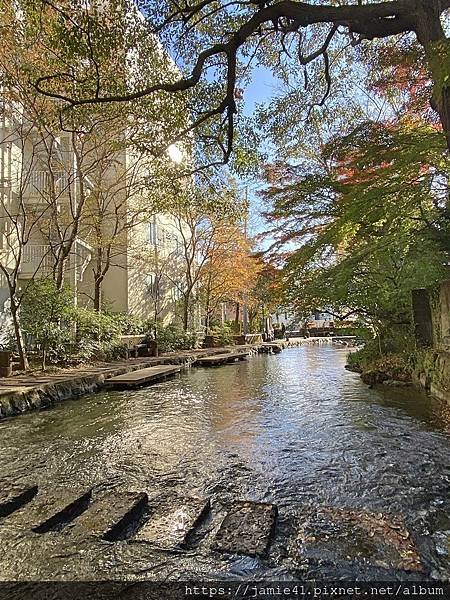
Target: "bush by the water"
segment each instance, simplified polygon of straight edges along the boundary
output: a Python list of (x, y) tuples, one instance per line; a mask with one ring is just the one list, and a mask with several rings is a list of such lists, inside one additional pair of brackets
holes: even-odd
[(112, 314), (102, 313), (92, 310), (84, 308), (78, 308), (74, 310), (74, 319), (76, 327), (76, 340), (74, 350), (75, 357), (81, 360), (88, 360), (93, 358), (109, 360), (126, 356), (126, 347), (121, 343), (120, 339), (123, 329), (123, 320)]
[(164, 326), (160, 324), (151, 324), (147, 323), (146, 326), (147, 333), (146, 337), (146, 341), (156, 341), (160, 352), (166, 352), (191, 349), (196, 347), (198, 341), (196, 333), (187, 332), (179, 325), (175, 323)]
[(377, 337), (368, 341), (362, 348), (349, 354), (347, 358), (348, 367), (352, 370), (361, 373), (363, 379), (366, 383), (374, 384), (389, 380), (405, 382), (411, 381), (415, 360), (415, 348), (414, 339), (410, 331), (390, 331), (390, 336)]
[(335, 336), (355, 336), (362, 339), (369, 340), (373, 337), (373, 333), (366, 327), (362, 325), (354, 325), (356, 326), (336, 327), (335, 332)]
[(52, 278), (44, 278), (30, 282), (23, 292), (21, 308), (21, 321), (27, 344), (27, 350), (40, 354), (43, 369), (47, 362), (64, 364), (95, 359), (104, 360), (113, 360), (127, 355), (127, 348), (121, 341), (122, 335), (146, 335), (147, 341), (156, 340), (159, 350), (164, 352), (195, 348), (198, 342), (196, 334), (187, 332), (176, 323), (165, 326), (142, 320), (133, 316), (121, 313), (99, 312), (94, 310), (73, 305), (73, 296), (71, 290), (65, 287), (58, 290)]
[(121, 334), (124, 335), (138, 335), (147, 333), (148, 327), (148, 323), (144, 321), (138, 317), (125, 313), (106, 313), (113, 317), (116, 323), (120, 326)]
[(49, 278), (44, 278), (29, 283), (22, 293), (20, 318), (23, 331), (28, 341), (28, 349), (39, 351), (42, 366), (45, 370), (47, 361), (58, 362), (67, 358), (70, 353), (72, 334), (71, 328), (73, 323), (73, 306), (72, 295), (68, 287), (58, 290), (53, 280)]
[(40, 354), (42, 367), (45, 369), (48, 362), (64, 364), (95, 359), (108, 360), (121, 357), (126, 355), (126, 347), (120, 342), (120, 336), (134, 328), (143, 330), (143, 325), (135, 319), (121, 314), (103, 313), (73, 305), (73, 294), (67, 286), (59, 290), (51, 278), (42, 278), (30, 282), (22, 292), (20, 317), (28, 351)]
[(223, 325), (216, 325), (212, 327), (210, 333), (217, 341), (217, 345), (221, 346), (225, 346), (229, 345), (233, 343), (234, 335), (233, 325), (227, 323)]

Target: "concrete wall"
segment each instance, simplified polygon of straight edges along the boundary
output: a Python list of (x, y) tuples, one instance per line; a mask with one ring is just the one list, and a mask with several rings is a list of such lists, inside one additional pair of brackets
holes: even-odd
[(416, 380), (421, 386), (427, 389), (435, 396), (450, 402), (450, 280), (443, 283), (438, 289), (432, 291), (424, 290), (414, 290), (413, 297), (414, 318), (416, 330), (416, 339), (419, 347)]
[(433, 305), (434, 322), (435, 346), (441, 351), (450, 352), (450, 281), (445, 281), (440, 287), (439, 293)]
[(450, 402), (450, 281), (446, 281), (441, 285), (439, 290), (432, 299), (431, 304), (433, 323), (433, 331), (434, 367), (430, 383), (430, 390), (433, 395), (446, 400)]

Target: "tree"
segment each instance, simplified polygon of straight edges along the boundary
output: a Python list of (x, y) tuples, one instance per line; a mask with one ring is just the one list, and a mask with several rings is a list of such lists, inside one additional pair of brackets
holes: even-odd
[(220, 234), (226, 226), (231, 227), (242, 219), (246, 208), (237, 196), (235, 189), (217, 189), (211, 185), (206, 185), (193, 187), (189, 184), (183, 188), (179, 186), (175, 189), (170, 199), (167, 200), (166, 210), (173, 218), (181, 241), (179, 257), (181, 261), (183, 277), (172, 282), (179, 288), (183, 304), (183, 328), (188, 330), (196, 298), (203, 275), (206, 271), (209, 259), (214, 250), (214, 245), (218, 242)]
[(278, 169), (278, 178), (264, 193), (274, 204), (267, 216), (273, 225), (274, 249), (279, 249), (295, 242), (296, 246), (285, 253), (284, 283), (287, 299), (299, 314), (325, 308), (337, 318), (344, 319), (356, 314), (372, 325), (379, 337), (399, 326), (411, 326), (411, 289), (432, 286), (444, 278), (449, 246), (449, 226), (447, 206), (447, 186), (448, 160), (442, 138), (431, 125), (406, 118), (394, 123), (367, 123), (353, 131), (351, 135), (334, 139), (322, 149), (322, 158), (329, 168), (320, 173)]
[[(82, 107), (70, 113), (64, 110), (64, 103), (58, 99), (47, 95), (41, 96), (33, 82), (53, 70), (65, 80), (64, 89), (81, 92), (90, 88), (89, 74), (85, 80), (82, 71), (95, 65), (98, 77), (98, 92), (104, 85), (118, 93), (136, 89), (142, 79), (149, 81), (160, 81), (162, 77), (173, 80), (178, 72), (174, 64), (163, 50), (159, 40), (149, 32), (149, 27), (133, 0), (108, 0), (107, 4), (62, 2), (56, 5), (46, 0), (33, 1), (25, 0), (12, 4), (7, 0), (1, 0), (0, 9), (5, 60), (13, 58), (5, 68), (14, 73), (13, 81), (22, 80), (24, 86), (48, 101), (57, 113), (62, 130), (79, 134), (90, 133), (100, 124), (113, 119), (128, 126), (128, 134), (134, 145), (155, 156), (165, 154), (168, 148), (186, 128), (190, 105), (180, 97), (168, 97), (162, 92), (157, 92), (149, 99), (133, 102), (126, 106), (113, 103)], [(69, 83), (73, 74), (78, 82)]]
[(248, 311), (250, 327), (251, 331), (256, 332), (264, 331), (266, 319), (277, 310), (282, 303), (281, 270), (268, 261), (264, 260), (260, 257), (260, 262), (258, 276), (250, 293), (247, 298)]
[(89, 176), (90, 188), (85, 204), (80, 227), (84, 237), (91, 247), (93, 256), (92, 267), (94, 284), (93, 299), (94, 310), (102, 310), (102, 285), (111, 267), (123, 267), (123, 257), (127, 251), (133, 252), (133, 237), (137, 228), (150, 220), (154, 212), (150, 190), (149, 172), (152, 168), (152, 161), (146, 152), (135, 149), (127, 138), (127, 130), (113, 122), (95, 132), (98, 143), (91, 144), (89, 151), (93, 165), (92, 172)]
[[(59, 108), (56, 102), (40, 95), (30, 83), (30, 75), (39, 66), (53, 64), (48, 55), (38, 54), (31, 40), (34, 34), (26, 26), (18, 6), (5, 5), (2, 17), (2, 36), (0, 44), (0, 71), (2, 78), (3, 94), (6, 110), (15, 113), (15, 123), (22, 121), (29, 129), (29, 140), (23, 151), (25, 164), (30, 171), (24, 207), (28, 215), (39, 213), (40, 244), (47, 240), (48, 254), (53, 258), (53, 276), (58, 287), (62, 288), (67, 265), (74, 248), (79, 232), (81, 218), (86, 197), (86, 177), (92, 167), (87, 149), (89, 143), (82, 131), (76, 129), (81, 125), (73, 120), (74, 128), (66, 132), (60, 121)], [(43, 24), (51, 20), (47, 10), (40, 15)], [(4, 155), (2, 163), (8, 163)], [(32, 159), (27, 155), (32, 151)]]
[(310, 314), (316, 311), (326, 309), (338, 322), (356, 318), (370, 326), (380, 339), (389, 338), (397, 330), (412, 331), (411, 302), (411, 289), (434, 286), (444, 275), (443, 254), (436, 251), (435, 245), (426, 239), (418, 239), (417, 233), (400, 228), (397, 221), (395, 234), (382, 235), (371, 237), (355, 246), (338, 260), (326, 263), (309, 263), (302, 266), (301, 270), (292, 265), (286, 269), (286, 296), (297, 314)]
[[(42, 262), (52, 263), (52, 274), (58, 288), (62, 289), (70, 268), (75, 286), (80, 252), (85, 260), (91, 251), (94, 255), (94, 305), (100, 310), (102, 283), (110, 267), (115, 264), (136, 225), (149, 217), (150, 162), (161, 164), (153, 156), (165, 143), (174, 128), (178, 130), (186, 120), (188, 113), (180, 111), (178, 103), (158, 95), (148, 102), (121, 107), (107, 106), (84, 107), (79, 111), (66, 116), (60, 112), (61, 102), (41, 95), (32, 84), (33, 77), (52, 68), (66, 68), (71, 60), (78, 64), (83, 61), (84, 45), (77, 46), (77, 25), (91, 27), (92, 39), (96, 38), (96, 49), (101, 55), (102, 74), (113, 84), (129, 89), (135, 72), (155, 76), (166, 67), (166, 72), (175, 69), (155, 39), (147, 40), (145, 60), (139, 51), (127, 49), (127, 28), (141, 27), (139, 17), (122, 19), (112, 22), (100, 11), (97, 22), (83, 20), (94, 15), (84, 7), (74, 7), (72, 27), (64, 29), (68, 22), (61, 19), (62, 13), (54, 5), (24, 1), (12, 5), (8, 2), (0, 3), (2, 31), (0, 46), (0, 70), (5, 98), (10, 106), (29, 127), (29, 136), (35, 148), (28, 193), (32, 187), (35, 205), (40, 209), (35, 212), (34, 243), (49, 248)], [(22, 210), (29, 225), (33, 211), (26, 201)], [(115, 43), (107, 48), (101, 40), (108, 38), (108, 31)], [(61, 53), (48, 51), (53, 43)], [(24, 235), (23, 243), (31, 237), (28, 231)], [(90, 249), (86, 243), (86, 237), (92, 244)], [(21, 256), (16, 261), (19, 270)], [(17, 229), (22, 228), (23, 217)]]
[(166, 214), (163, 223), (161, 219), (152, 218), (148, 224), (150, 231), (149, 240), (144, 244), (136, 244), (131, 251), (131, 258), (139, 272), (145, 275), (147, 281), (146, 302), (150, 309), (149, 314), (153, 331), (154, 339), (158, 339), (162, 327), (168, 316), (176, 320), (182, 320), (179, 314), (180, 306), (180, 301), (184, 287), (185, 265), (185, 256), (181, 237), (176, 226), (177, 222), (171, 216)]
[[(25, 277), (32, 281), (36, 275), (44, 270), (50, 257), (50, 250), (34, 256), (32, 241), (39, 233), (40, 224), (48, 217), (49, 206), (30, 201), (30, 192), (35, 189), (35, 172), (42, 156), (42, 138), (36, 135), (34, 122), (26, 117), (21, 95), (12, 90), (2, 91), (2, 108), (0, 126), (1, 135), (0, 148), (2, 175), (0, 194), (0, 283), (7, 288), (9, 309), (13, 326), (15, 343), (19, 355), (20, 367), (25, 370), (28, 368), (28, 360), (21, 327), (20, 310), (22, 299), (21, 286), (27, 286), (26, 282), (19, 280)], [(27, 273), (23, 274), (25, 264)]]
[(206, 333), (209, 334), (210, 324), (221, 303), (231, 301), (239, 305), (246, 301), (248, 295), (255, 285), (260, 266), (258, 260), (252, 255), (251, 244), (239, 226), (233, 225), (223, 225), (214, 232), (213, 239), (208, 251), (208, 256), (202, 274), (200, 284), (200, 295), (203, 301), (205, 317)]
[[(62, 100), (72, 108), (128, 101), (137, 102), (155, 94), (167, 93), (192, 105), (194, 118), (188, 129), (199, 128), (209, 140), (215, 139), (224, 161), (230, 159), (235, 129), (237, 106), (241, 88), (248, 76), (244, 66), (255, 57), (261, 63), (277, 69), (285, 61), (296, 55), (301, 66), (305, 68), (321, 58), (323, 65), (323, 93), (319, 105), (328, 97), (332, 81), (330, 74), (330, 55), (337, 46), (353, 47), (367, 40), (384, 39), (405, 34), (414, 34), (423, 51), (433, 86), (432, 106), (438, 113), (450, 146), (449, 43), (441, 19), (450, 5), (450, 0), (393, 0), (389, 2), (363, 2), (337, 5), (331, 0), (325, 3), (285, 0), (273, 3), (236, 1), (230, 5), (218, 6), (212, 0), (180, 6), (153, 0), (144, 0), (140, 4), (151, 25), (143, 34), (148, 39), (158, 35), (163, 41), (167, 39), (178, 54), (187, 74), (177, 77), (171, 74), (156, 81), (145, 77), (139, 78), (131, 90), (112, 85), (107, 71), (103, 72), (101, 59), (108, 48), (115, 47), (114, 28), (110, 26), (106, 33), (98, 27), (102, 18), (108, 22), (118, 7), (126, 11), (129, 5), (125, 2), (111, 2), (106, 11), (84, 9), (80, 15), (70, 2), (59, 3), (57, 10), (64, 28), (71, 30), (71, 38), (62, 48), (57, 45), (61, 41), (52, 28), (42, 31), (42, 43), (49, 44), (57, 57), (62, 56), (72, 65), (72, 70), (54, 68), (35, 75), (35, 86), (42, 94)], [(83, 54), (83, 61), (74, 61), (75, 40), (78, 58)], [(40, 1), (47, 11), (52, 5), (45, 0)], [(272, 51), (276, 44), (280, 52)], [(130, 35), (138, 35), (136, 28)]]

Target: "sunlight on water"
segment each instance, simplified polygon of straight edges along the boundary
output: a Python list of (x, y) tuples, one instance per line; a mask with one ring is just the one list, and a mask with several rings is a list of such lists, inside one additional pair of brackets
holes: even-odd
[(311, 566), (288, 552), (304, 514), (312, 507), (327, 506), (400, 515), (414, 535), (427, 571), (449, 576), (448, 545), (450, 527), (448, 485), (450, 481), (448, 423), (445, 406), (411, 389), (370, 390), (356, 376), (344, 370), (346, 352), (329, 346), (285, 350), (281, 355), (252, 357), (248, 361), (215, 369), (195, 369), (174, 380), (134, 391), (100, 393), (64, 403), (52, 409), (0, 422), (0, 455), (3, 479), (9, 482), (36, 482), (51, 497), (65, 489), (84, 491), (92, 486), (114, 493), (121, 490), (146, 491), (151, 499), (167, 493), (211, 498), (212, 516), (188, 553), (160, 557), (154, 549), (124, 541), (113, 544), (90, 539), (72, 540), (70, 528), (43, 535), (31, 534), (32, 504), (0, 522), (0, 536), (4, 550), (0, 559), (0, 578), (56, 578), (179, 577), (199, 572), (206, 576), (234, 574), (244, 558), (214, 554), (210, 548), (211, 531), (230, 502), (245, 499), (277, 503), (281, 515), (269, 560), (251, 560), (250, 571), (280, 576), (294, 575)]

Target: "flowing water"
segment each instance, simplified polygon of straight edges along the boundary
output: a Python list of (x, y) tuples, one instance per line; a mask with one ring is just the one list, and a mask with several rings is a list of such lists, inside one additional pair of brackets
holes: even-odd
[[(275, 356), (255, 356), (244, 362), (217, 368), (194, 369), (170, 381), (132, 391), (99, 393), (63, 403), (51, 409), (0, 422), (0, 462), (5, 483), (37, 482), (42, 496), (57, 497), (65, 490), (85, 490), (93, 486), (97, 493), (116, 494), (123, 490), (146, 491), (153, 500), (161, 495), (194, 496), (211, 498), (211, 513), (198, 528), (186, 548), (177, 552), (164, 552), (131, 539), (112, 542), (72, 536), (72, 524), (60, 531), (32, 533), (33, 502), (0, 521), (0, 579), (175, 579), (195, 576), (213, 578), (266, 576), (280, 578), (305, 576), (385, 578), (392, 569), (400, 578), (412, 576), (400, 561), (392, 562), (392, 548), (365, 549), (372, 525), (377, 526), (386, 517), (390, 535), (400, 526), (389, 524), (392, 514), (404, 520), (420, 558), (426, 577), (450, 579), (450, 452), (449, 421), (446, 406), (410, 388), (368, 389), (357, 375), (344, 370), (346, 351), (328, 346), (293, 348)], [(277, 504), (279, 516), (270, 553), (264, 559), (219, 553), (209, 546), (230, 503), (244, 499)], [(320, 509), (336, 511), (341, 523), (331, 525), (331, 546), (322, 543), (326, 537)], [(366, 521), (366, 535), (356, 535), (355, 520)], [(309, 532), (309, 549), (305, 549), (305, 527)]]

